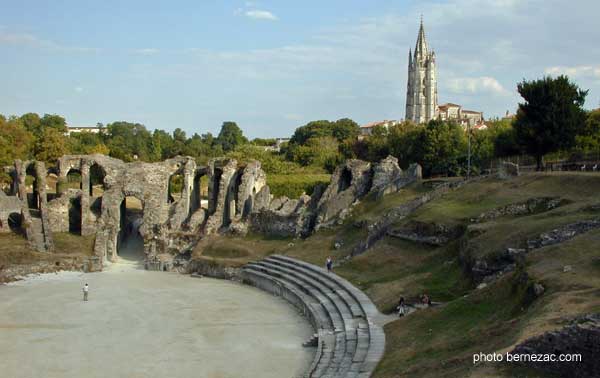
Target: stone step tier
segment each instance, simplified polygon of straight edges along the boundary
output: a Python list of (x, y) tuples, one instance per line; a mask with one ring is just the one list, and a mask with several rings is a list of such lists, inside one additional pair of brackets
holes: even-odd
[(378, 313), (377, 309), (366, 295), (347, 281), (333, 273), (329, 273), (324, 269), (302, 261), (281, 255), (273, 255), (263, 260), (248, 264), (242, 268), (242, 277), (244, 282), (283, 298), (299, 309), (310, 321), (317, 337), (315, 357), (307, 373), (308, 377), (324, 377), (365, 378), (370, 377), (383, 355), (385, 346), (385, 336), (382, 328), (373, 322)]

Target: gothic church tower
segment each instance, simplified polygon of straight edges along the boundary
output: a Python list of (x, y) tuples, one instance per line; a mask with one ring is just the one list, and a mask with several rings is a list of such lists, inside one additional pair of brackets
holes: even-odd
[(408, 79), (406, 105), (406, 120), (410, 120), (416, 123), (425, 123), (437, 117), (438, 102), (437, 99), (437, 81), (435, 59), (435, 52), (429, 51), (425, 35), (422, 18), (414, 54), (409, 50)]

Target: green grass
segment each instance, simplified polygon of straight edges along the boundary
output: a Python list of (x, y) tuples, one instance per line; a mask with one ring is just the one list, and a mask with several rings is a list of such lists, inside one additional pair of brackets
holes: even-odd
[(372, 194), (363, 199), (353, 210), (352, 221), (363, 221), (361, 220), (371, 221), (382, 215), (389, 210), (405, 203), (432, 190), (431, 187), (424, 182), (415, 182), (403, 188), (396, 193), (390, 194), (383, 197), (384, 198), (376, 199)]
[[(599, 210), (590, 210), (590, 206), (600, 204), (600, 176), (574, 173), (530, 174), (508, 180), (488, 178), (466, 185), (424, 205), (408, 218), (396, 222), (395, 226), (401, 227), (415, 221), (430, 224), (467, 227), (466, 236), (443, 247), (433, 247), (386, 236), (368, 251), (335, 270), (367, 293), (381, 311), (391, 312), (400, 295), (413, 302), (422, 292), (430, 295), (433, 301), (445, 302), (442, 306), (427, 309), (390, 323), (385, 328), (387, 341), (384, 359), (377, 369), (375, 377), (534, 377), (549, 376), (514, 365), (472, 365), (472, 355), (479, 352), (505, 352), (526, 339), (564, 326), (569, 318), (600, 310), (600, 230), (591, 231), (566, 242), (532, 251), (527, 256), (524, 266), (528, 279), (518, 280), (523, 274), (511, 273), (482, 290), (476, 290), (470, 278), (463, 271), (461, 258), (467, 250), (471, 256), (492, 258), (508, 247), (521, 247), (526, 240), (565, 224), (600, 216)], [(375, 221), (392, 208), (398, 206), (430, 190), (431, 185), (416, 183), (379, 201), (368, 197), (353, 209), (353, 214), (343, 225), (321, 231), (303, 240), (269, 238), (255, 235), (244, 238), (226, 238), (231, 245), (231, 252), (215, 249), (214, 255), (234, 256), (241, 245), (253, 254), (249, 257), (215, 258), (222, 263), (241, 262), (272, 253), (282, 253), (319, 265), (331, 254), (336, 261), (349, 255), (355, 246), (367, 236), (366, 225)], [(527, 200), (534, 197), (559, 197), (567, 201), (564, 205), (550, 211), (518, 217), (505, 216), (485, 223), (470, 224), (469, 220), (497, 207)], [(526, 287), (535, 281), (545, 286), (545, 293), (534, 301)], [(564, 265), (572, 265), (573, 272), (563, 273)], [(342, 242), (342, 248), (334, 249), (335, 242)]]
[(386, 353), (376, 372), (374, 377), (465, 377), (473, 368), (472, 355), (480, 352), (489, 353), (503, 348), (515, 341), (526, 317), (522, 302), (523, 298), (519, 291), (517, 280), (510, 275), (494, 285), (483, 290), (479, 290), (466, 297), (461, 297), (441, 307), (427, 309), (416, 315), (408, 316), (386, 325), (385, 330), (387, 338)]
[(91, 256), (93, 253), (95, 239), (95, 235), (84, 236), (68, 233), (53, 233), (54, 244), (56, 253), (65, 254), (79, 254)]
[(348, 263), (337, 269), (336, 272), (346, 278), (365, 291), (371, 298), (380, 310), (384, 312), (392, 312), (400, 296), (404, 297), (410, 302), (416, 302), (421, 294), (426, 293), (435, 301), (445, 302), (462, 296), (471, 286), (469, 279), (464, 275), (457, 261), (458, 252), (454, 244), (443, 247), (433, 247), (386, 237), (366, 253), (353, 259)]
[(286, 196), (289, 198), (298, 198), (304, 193), (311, 195), (316, 185), (329, 185), (331, 175), (327, 174), (315, 174), (304, 173), (300, 174), (292, 174), (288, 175), (278, 174), (269, 174), (267, 177), (267, 184), (269, 185), (271, 193), (276, 197)]

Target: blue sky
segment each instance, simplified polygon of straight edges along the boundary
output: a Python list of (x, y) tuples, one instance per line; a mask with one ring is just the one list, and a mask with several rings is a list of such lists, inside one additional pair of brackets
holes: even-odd
[(586, 106), (591, 109), (600, 106), (600, 29), (597, 25), (600, 3), (596, 0), (520, 0), (374, 1), (342, 0), (318, 1), (132, 1), (14, 1), (0, 0), (0, 113), (8, 115), (28, 112), (55, 113), (65, 116), (70, 125), (90, 125), (121, 120), (144, 123), (148, 128), (172, 130), (179, 127), (190, 133), (217, 132), (223, 120), (235, 120), (250, 137), (286, 136), (310, 120), (349, 117), (360, 123), (404, 117), (408, 49), (415, 44), (420, 17), (423, 13), (428, 43), (437, 52), (439, 102), (454, 102), (495, 117), (516, 108), (519, 98), (515, 91), (517, 81), (567, 72), (582, 88), (590, 89)]

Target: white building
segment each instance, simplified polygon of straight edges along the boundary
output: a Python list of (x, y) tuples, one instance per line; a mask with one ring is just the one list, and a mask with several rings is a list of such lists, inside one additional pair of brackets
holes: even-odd
[(483, 123), (484, 120), (482, 112), (467, 110), (463, 109), (461, 105), (451, 103), (447, 103), (438, 106), (438, 116), (437, 118), (443, 121), (452, 120), (464, 126), (472, 126), (484, 124)]
[(87, 132), (95, 134), (101, 133), (105, 132), (103, 127), (95, 126), (68, 126), (67, 129), (66, 135), (70, 135), (73, 133), (78, 133)]
[(381, 127), (387, 130), (390, 127), (397, 125), (401, 123), (401, 121), (393, 120), (383, 120), (385, 121), (381, 121), (373, 122), (360, 126), (360, 133), (359, 138), (361, 137), (365, 137), (369, 136), (373, 134), (373, 130), (377, 127)]

